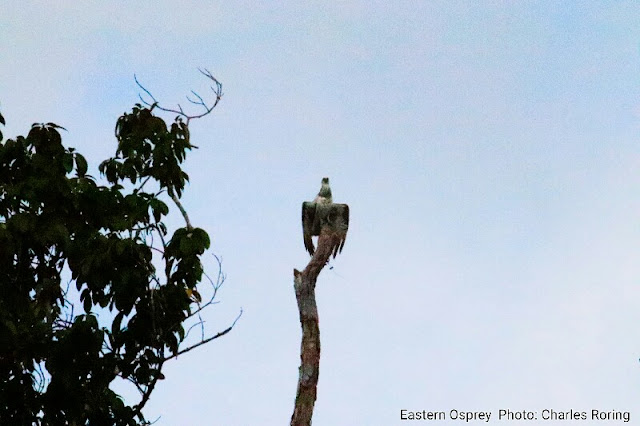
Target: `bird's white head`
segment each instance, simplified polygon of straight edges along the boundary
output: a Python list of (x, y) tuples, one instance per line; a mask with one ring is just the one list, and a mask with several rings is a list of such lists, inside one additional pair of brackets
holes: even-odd
[(331, 190), (329, 184), (329, 178), (327, 177), (322, 178), (322, 182), (320, 190), (314, 202), (319, 203), (332, 203), (332, 195)]

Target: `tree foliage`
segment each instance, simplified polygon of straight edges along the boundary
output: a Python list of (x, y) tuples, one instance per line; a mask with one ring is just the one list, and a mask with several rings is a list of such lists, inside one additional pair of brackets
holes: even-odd
[[(116, 126), (117, 149), (115, 156), (102, 162), (98, 168), (107, 181), (103, 186), (88, 173), (88, 161), (78, 152), (63, 145), (59, 126), (53, 123), (34, 124), (27, 136), (3, 141), (0, 132), (0, 425), (58, 424), (79, 425), (135, 425), (147, 423), (142, 410), (157, 382), (163, 378), (162, 367), (167, 360), (225, 333), (233, 327), (185, 348), (185, 324), (211, 303), (222, 280), (211, 281), (214, 291), (210, 301), (203, 303), (197, 287), (204, 275), (201, 257), (210, 244), (209, 235), (202, 229), (192, 227), (179, 200), (189, 179), (181, 166), (191, 146), (188, 125), (179, 115), (170, 126), (153, 114), (153, 108), (137, 104), (132, 111), (120, 117)], [(128, 406), (109, 386), (119, 377), (128, 380), (140, 393), (140, 400)], [(188, 224), (170, 235), (163, 221), (169, 212), (167, 195), (179, 208)]]

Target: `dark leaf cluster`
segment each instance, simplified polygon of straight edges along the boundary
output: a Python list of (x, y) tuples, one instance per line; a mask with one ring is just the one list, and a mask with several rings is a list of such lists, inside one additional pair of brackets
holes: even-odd
[(173, 189), (179, 197), (189, 176), (179, 167), (186, 155), (186, 151), (192, 148), (189, 139), (189, 132), (187, 126), (179, 116), (169, 129), (161, 118), (153, 115), (150, 109), (144, 107), (137, 103), (132, 112), (124, 115), (118, 119), (115, 133), (118, 140), (118, 146), (116, 157), (105, 161), (100, 165), (100, 171), (105, 174), (109, 182), (114, 184), (121, 180), (128, 179), (132, 184), (149, 177), (155, 179), (163, 189)]
[[(190, 146), (188, 127), (179, 118), (169, 127), (149, 109), (137, 104), (131, 113), (125, 113), (116, 123), (118, 146), (115, 157), (102, 162), (99, 169), (106, 177), (109, 185), (101, 185), (89, 174), (87, 160), (72, 148), (63, 147), (59, 126), (52, 123), (34, 125), (27, 136), (3, 141), (0, 133), (0, 425), (130, 425), (147, 424), (141, 410), (162, 374), (163, 362), (179, 353), (185, 336), (184, 322), (202, 309), (192, 298), (204, 273), (200, 258), (211, 243), (205, 230), (189, 226), (176, 230), (170, 238), (162, 220), (170, 211), (161, 197), (164, 192), (180, 197), (189, 176), (180, 168)], [(141, 399), (137, 404), (127, 405), (109, 386), (118, 377), (128, 380), (139, 390)], [(80, 310), (69, 301), (69, 284), (76, 288), (81, 305)], [(163, 270), (158, 274), (152, 260), (154, 250), (162, 254)], [(149, 179), (160, 189), (154, 193), (143, 191)], [(123, 180), (128, 180), (133, 188), (125, 192)]]

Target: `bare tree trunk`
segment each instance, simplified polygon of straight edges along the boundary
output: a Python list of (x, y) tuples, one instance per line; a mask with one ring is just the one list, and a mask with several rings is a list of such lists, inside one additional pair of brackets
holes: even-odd
[(320, 347), (320, 337), (317, 307), (315, 297), (315, 286), (319, 273), (326, 264), (335, 247), (336, 239), (335, 233), (328, 227), (323, 227), (318, 240), (318, 247), (306, 268), (301, 272), (294, 268), (294, 285), (302, 330), (301, 355), (301, 365), (299, 369), (299, 378), (294, 410), (291, 421), (291, 426), (310, 426), (317, 394), (317, 386), (319, 375)]

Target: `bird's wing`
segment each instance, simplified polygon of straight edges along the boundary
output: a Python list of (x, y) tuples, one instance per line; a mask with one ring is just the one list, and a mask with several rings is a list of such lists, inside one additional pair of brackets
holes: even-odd
[(315, 203), (303, 202), (302, 207), (302, 215), (303, 237), (305, 249), (313, 256), (315, 249), (312, 239), (312, 229), (314, 221), (315, 211)]
[(335, 232), (334, 236), (333, 257), (335, 258), (342, 250), (346, 241), (346, 239), (349, 223), (349, 206), (345, 204), (340, 205), (340, 210), (336, 218), (334, 226)]

